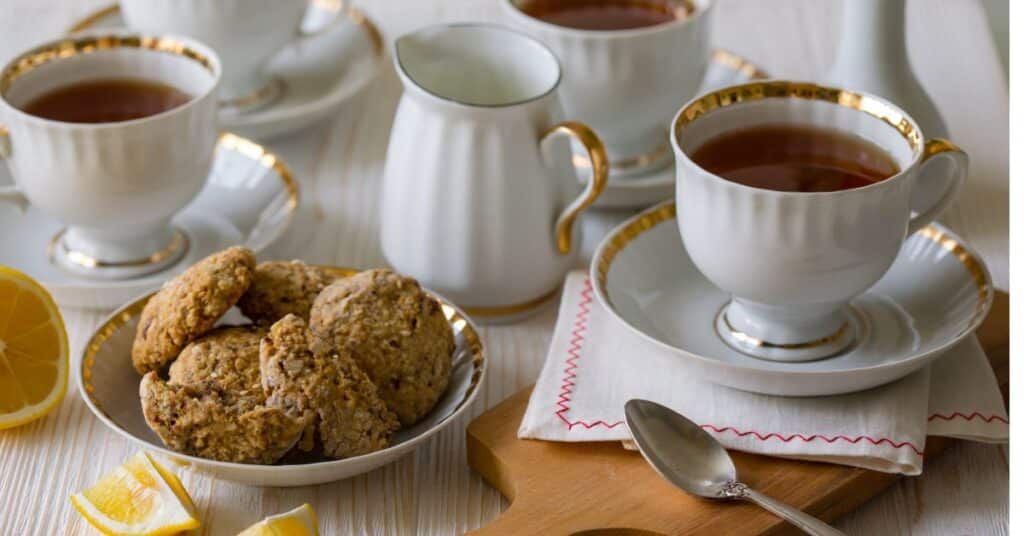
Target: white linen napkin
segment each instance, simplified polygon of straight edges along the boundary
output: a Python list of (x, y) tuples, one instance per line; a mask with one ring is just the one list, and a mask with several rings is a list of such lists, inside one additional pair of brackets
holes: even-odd
[(969, 337), (930, 366), (894, 383), (859, 393), (827, 397), (797, 398), (752, 394), (708, 383), (688, 376), (686, 367), (671, 355), (621, 326), (594, 298), (591, 283), (584, 272), (573, 272), (567, 277), (558, 318), (548, 355), (518, 431), (519, 438), (574, 442), (631, 440), (623, 419), (623, 404), (630, 398), (651, 399), (679, 411), (708, 430), (728, 448), (768, 455), (829, 462), (915, 476), (921, 472), (926, 435), (937, 435), (989, 442), (1005, 442), (1008, 437), (1008, 419), (996, 379), (975, 336)]

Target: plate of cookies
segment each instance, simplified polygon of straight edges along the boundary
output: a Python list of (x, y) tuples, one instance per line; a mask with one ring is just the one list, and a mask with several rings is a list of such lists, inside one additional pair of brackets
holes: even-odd
[(259, 486), (300, 486), (334, 481), (364, 473), (393, 461), (456, 420), (474, 401), (486, 367), (482, 343), (473, 322), (452, 303), (420, 287), (415, 280), (385, 269), (360, 271), (288, 261), (256, 262), (250, 249), (233, 247), (206, 257), (154, 292), (126, 304), (104, 321), (87, 343), (78, 372), (83, 399), (98, 418), (121, 435), (177, 461), (227, 480)]

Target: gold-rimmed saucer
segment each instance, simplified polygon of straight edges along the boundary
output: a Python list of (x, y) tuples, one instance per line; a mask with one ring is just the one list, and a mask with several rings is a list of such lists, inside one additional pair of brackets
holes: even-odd
[[(0, 256), (4, 263), (30, 275), (44, 285), (60, 306), (105, 309), (116, 307), (142, 292), (158, 287), (161, 283), (208, 254), (234, 244), (243, 244), (258, 252), (268, 247), (288, 228), (299, 203), (299, 186), (286, 166), (263, 146), (233, 134), (223, 134), (219, 139), (212, 167), (205, 187), (195, 199), (172, 220), (174, 227), (182, 233), (183, 246), (188, 248), (174, 264), (158, 272), (137, 278), (121, 280), (95, 280), (75, 276), (52, 260), (53, 239), (63, 231), (63, 225), (32, 206), (23, 212), (14, 206), (0, 205), (0, 224), (5, 230), (0, 236)], [(6, 166), (0, 166), (0, 184), (10, 184), (12, 180)]]
[[(302, 26), (305, 33), (315, 33), (331, 24), (329, 29), (317, 35), (311, 43), (294, 44), (286, 47), (272, 59), (266, 70), (269, 77), (280, 81), (283, 87), (280, 97), (264, 107), (240, 113), (236, 106), (227, 106), (221, 109), (220, 122), (225, 129), (256, 140), (270, 139), (303, 129), (335, 114), (375, 78), (387, 60), (382, 34), (375, 24), (361, 11), (340, 0), (317, 0), (312, 2)], [(96, 11), (82, 18), (68, 29), (69, 33), (105, 28), (121, 27), (125, 25), (118, 5), (111, 5)]]
[(675, 202), (662, 203), (634, 217), (608, 234), (596, 251), (590, 271), (597, 301), (632, 335), (647, 340), (684, 363), (693, 374), (717, 384), (758, 393), (787, 396), (821, 396), (859, 391), (891, 382), (924, 367), (969, 335), (982, 323), (991, 305), (995, 288), (982, 259), (949, 230), (935, 223), (908, 237), (894, 263), (882, 279), (848, 304), (858, 317), (862, 334), (852, 346), (834, 357), (808, 362), (783, 362), (758, 359), (735, 350), (720, 337), (714, 327), (719, 312), (731, 297), (713, 285), (691, 262), (678, 232)]
[[(454, 334), (456, 346), (452, 354), (452, 370), (448, 388), (436, 405), (421, 421), (394, 434), (391, 447), (372, 453), (345, 459), (286, 465), (258, 465), (215, 461), (182, 454), (167, 449), (145, 422), (138, 395), (140, 378), (131, 361), (131, 348), (140, 314), (151, 294), (133, 299), (112, 314), (98, 327), (85, 346), (78, 368), (72, 374), (77, 376), (81, 396), (95, 416), (110, 429), (145, 449), (158, 452), (184, 465), (222, 479), (249, 485), (266, 486), (304, 486), (344, 479), (376, 469), (409, 452), (444, 428), (453, 425), (472, 404), (480, 389), (486, 370), (485, 350), (477, 329), (467, 315), (443, 297), (435, 295)], [(245, 320), (237, 310), (231, 310), (221, 322), (225, 324), (239, 324)], [(355, 270), (344, 268), (326, 267), (340, 276), (353, 275)]]

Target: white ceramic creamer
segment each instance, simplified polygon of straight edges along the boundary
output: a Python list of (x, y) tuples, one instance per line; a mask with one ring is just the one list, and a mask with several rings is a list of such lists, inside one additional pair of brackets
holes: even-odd
[[(387, 261), (396, 269), (455, 301), (478, 319), (511, 318), (531, 311), (554, 295), (572, 263), (578, 239), (575, 217), (597, 199), (606, 184), (608, 164), (603, 145), (591, 129), (579, 123), (565, 122), (556, 92), (562, 74), (555, 55), (538, 41), (502, 27), (482, 24), (433, 25), (397, 39), (395, 47), (395, 64), (405, 88), (395, 118), (389, 145), (381, 202), (381, 242)], [(587, 149), (594, 172), (581, 192), (572, 164), (568, 138), (574, 137)]]

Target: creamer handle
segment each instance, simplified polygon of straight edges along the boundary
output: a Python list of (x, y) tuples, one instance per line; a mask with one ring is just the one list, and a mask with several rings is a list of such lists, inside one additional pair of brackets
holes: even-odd
[(593, 204), (605, 189), (608, 178), (608, 158), (603, 144), (595, 132), (584, 124), (577, 122), (567, 121), (555, 125), (546, 131), (541, 139), (542, 143), (551, 136), (557, 134), (563, 134), (571, 136), (581, 143), (586, 150), (590, 160), (591, 175), (584, 189), (562, 212), (556, 221), (554, 232), (558, 251), (562, 255), (569, 254), (572, 249), (572, 236), (575, 221), (581, 212)]
[(375, 52), (379, 53), (383, 50), (384, 44), (383, 38), (378, 28), (366, 16), (363, 12), (351, 6), (349, 1), (335, 0), (309, 0), (309, 9), (313, 8), (317, 3), (325, 3), (335, 7), (335, 18), (317, 30), (311, 31), (299, 30), (299, 37), (303, 39), (312, 38), (329, 32), (346, 19), (359, 26), (367, 33)]

